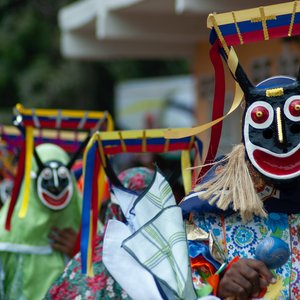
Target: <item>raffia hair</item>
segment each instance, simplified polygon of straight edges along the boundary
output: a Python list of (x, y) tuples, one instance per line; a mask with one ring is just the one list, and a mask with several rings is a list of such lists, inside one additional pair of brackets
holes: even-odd
[(196, 187), (195, 191), (202, 191), (201, 198), (208, 200), (210, 204), (216, 204), (220, 209), (225, 210), (231, 206), (233, 210), (239, 213), (244, 223), (247, 222), (255, 215), (263, 217), (267, 217), (267, 214), (263, 207), (263, 203), (257, 194), (245, 157), (245, 149), (243, 143), (235, 146), (231, 152), (226, 157), (227, 163), (214, 178), (203, 184)]

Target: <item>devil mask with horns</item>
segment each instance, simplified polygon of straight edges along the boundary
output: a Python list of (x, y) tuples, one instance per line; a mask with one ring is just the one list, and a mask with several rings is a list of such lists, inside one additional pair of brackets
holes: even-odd
[(71, 200), (73, 194), (74, 184), (72, 181), (71, 168), (87, 142), (89, 137), (82, 143), (80, 148), (72, 157), (67, 164), (62, 163), (59, 159), (52, 159), (43, 163), (37, 151), (34, 150), (34, 155), (38, 168), (36, 175), (36, 179), (37, 191), (39, 197), (42, 203), (47, 207), (54, 210), (59, 210), (64, 208), (68, 205)]
[(279, 186), (290, 183), (299, 178), (300, 172), (300, 85), (299, 78), (295, 79), (290, 77), (280, 76), (272, 77), (263, 81), (256, 86), (253, 86), (241, 68), (237, 69), (236, 77), (244, 93), (246, 104), (243, 121), (243, 139), (248, 159), (254, 167), (266, 180), (271, 181), (274, 185)]
[[(65, 259), (63, 254), (52, 249), (48, 234), (55, 228), (61, 229), (66, 228), (71, 228), (76, 232), (80, 226), (81, 214), (81, 198), (79, 193), (76, 188), (76, 183), (74, 175), (68, 169), (70, 158), (67, 152), (57, 145), (48, 143), (44, 143), (37, 146), (35, 149), (41, 162), (37, 163), (36, 159), (32, 159), (30, 183), (26, 187), (25, 178), (22, 182), (19, 195), (15, 207), (15, 213), (12, 214), (11, 219), (12, 226), (9, 231), (5, 229), (5, 223), (7, 219), (10, 201), (6, 202), (1, 209), (0, 214), (0, 252), (1, 260), (7, 262), (4, 265), (5, 278), (14, 278), (17, 268), (19, 279), (17, 292), (23, 293), (27, 299), (33, 299), (35, 295), (38, 299), (42, 299), (51, 284), (64, 268), (65, 264)], [(29, 207), (25, 217), (19, 217), (25, 194), (28, 190), (29, 186)], [(4, 282), (11, 288), (15, 287), (15, 280), (7, 281)], [(35, 286), (40, 285), (38, 289), (32, 288), (29, 282)], [(47, 275), (45, 277), (45, 270), (50, 270)]]
[(69, 203), (71, 199), (73, 192), (73, 186), (70, 172), (69, 168), (64, 165), (60, 162), (55, 160), (53, 160), (39, 166), (39, 172), (37, 178), (37, 191), (40, 199), (44, 205), (54, 210), (64, 209)]

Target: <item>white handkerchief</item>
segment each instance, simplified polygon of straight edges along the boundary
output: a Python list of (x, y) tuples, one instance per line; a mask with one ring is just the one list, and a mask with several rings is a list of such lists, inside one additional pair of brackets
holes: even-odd
[(165, 286), (172, 290), (178, 299), (187, 299), (192, 300), (196, 299), (191, 279), (191, 270), (189, 264), (189, 259), (184, 224), (183, 224), (181, 208), (174, 206), (162, 210), (150, 221), (123, 242), (123, 248), (129, 253), (142, 265), (153, 274)]
[(121, 247), (123, 241), (132, 234), (128, 227), (121, 222), (114, 220), (110, 220), (108, 223), (104, 238), (103, 249), (103, 262), (107, 269), (114, 278), (133, 300), (161, 300), (162, 299), (152, 275)]

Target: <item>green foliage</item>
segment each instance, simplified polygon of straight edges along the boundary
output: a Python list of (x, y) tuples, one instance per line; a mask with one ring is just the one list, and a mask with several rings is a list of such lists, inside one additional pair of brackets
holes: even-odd
[[(59, 51), (59, 31), (57, 23), (57, 14), (59, 9), (71, 1), (56, 0), (52, 1), (40, 0), (0, 0), (0, 106), (1, 112), (9, 110), (18, 102), (22, 103), (25, 107), (41, 107), (108, 110), (113, 113), (113, 90), (116, 83), (125, 79), (147, 77), (172, 75), (188, 73), (188, 64), (183, 61), (137, 61), (131, 60), (107, 62), (87, 62), (73, 61), (62, 58)], [(7, 120), (0, 115), (0, 123)]]

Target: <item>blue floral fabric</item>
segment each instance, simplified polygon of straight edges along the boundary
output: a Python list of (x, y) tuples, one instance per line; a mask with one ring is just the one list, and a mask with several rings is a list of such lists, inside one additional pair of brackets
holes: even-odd
[[(222, 215), (194, 213), (192, 218), (195, 225), (207, 231), (212, 231), (222, 248), (224, 253), (230, 262), (234, 257), (254, 258), (255, 254), (255, 250), (259, 243), (267, 237), (271, 236), (280, 238), (291, 246), (291, 226), (290, 218), (296, 218), (299, 223), (300, 215), (294, 215), (288, 216), (287, 214), (275, 213), (270, 213), (268, 218), (264, 219), (257, 216), (247, 223), (243, 223), (238, 214), (232, 214), (223, 219)], [(292, 273), (296, 273), (293, 277), (297, 276), (299, 268), (299, 261), (292, 255), (284, 265), (272, 271), (276, 274), (277, 282), (275, 285), (269, 285), (267, 292), (263, 299), (292, 299), (290, 296), (290, 286), (292, 277)], [(296, 247), (299, 253), (299, 242)], [(291, 253), (297, 253), (293, 249)], [(293, 262), (293, 271), (292, 268), (292, 260)]]

